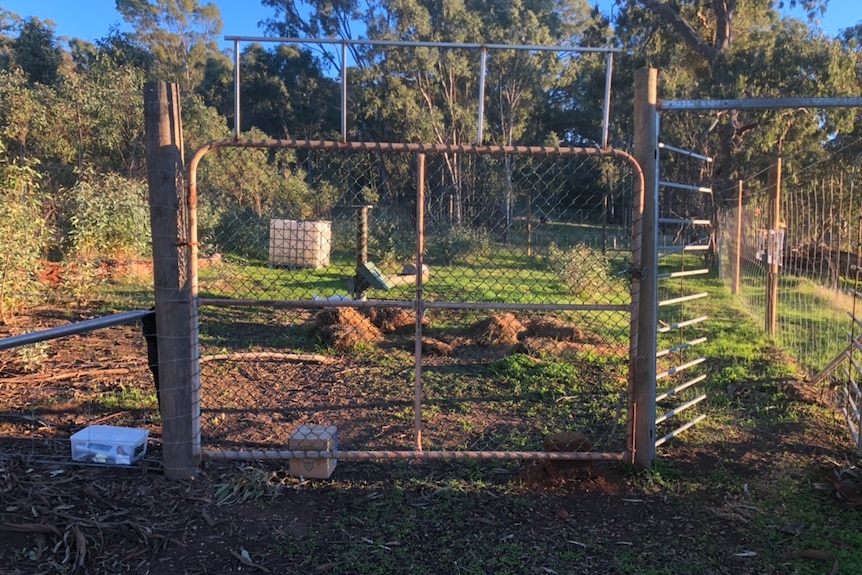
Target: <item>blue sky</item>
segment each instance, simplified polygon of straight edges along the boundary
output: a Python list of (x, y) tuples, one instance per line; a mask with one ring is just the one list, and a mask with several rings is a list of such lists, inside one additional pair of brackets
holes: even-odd
[[(91, 41), (104, 37), (112, 25), (126, 26), (115, 8), (115, 0), (3, 0), (2, 7), (23, 17), (36, 16), (44, 20), (52, 20), (56, 25), (57, 36), (75, 37)], [(258, 22), (272, 15), (272, 10), (261, 6), (259, 0), (214, 0), (222, 14), (225, 35), (261, 36), (263, 32), (258, 26)], [(822, 20), (822, 27), (826, 33), (833, 34), (862, 20), (862, 2), (858, 0), (830, 0), (827, 11)], [(598, 0), (599, 5), (606, 11), (612, 6), (614, 0)]]

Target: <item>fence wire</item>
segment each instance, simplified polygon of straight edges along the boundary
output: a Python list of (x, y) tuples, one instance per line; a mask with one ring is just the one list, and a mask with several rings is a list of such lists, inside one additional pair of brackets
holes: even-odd
[(774, 257), (779, 261), (778, 291), (775, 342), (789, 352), (809, 374), (817, 374), (844, 355), (850, 341), (858, 243), (858, 222), (862, 200), (854, 167), (852, 150), (845, 149), (830, 155), (826, 161), (798, 168), (791, 162), (786, 162), (782, 182), (779, 227), (771, 233), (767, 215), (769, 198), (765, 178), (754, 177), (743, 184), (743, 206), (725, 207), (719, 211), (721, 266), (722, 278), (732, 284), (734, 280), (735, 256), (737, 248), (736, 229), (740, 228), (738, 296), (754, 316), (766, 322), (768, 302), (766, 284), (768, 260)]
[[(283, 449), (401, 450), (421, 448), (444, 451), (574, 451), (621, 452), (625, 446), (630, 320), (629, 270), (632, 246), (632, 181), (629, 167), (616, 159), (512, 152), (494, 155), (460, 152), (427, 154), (421, 169), (416, 154), (393, 151), (384, 144), (365, 150), (300, 149), (289, 152), (295, 194), (253, 202), (207, 196), (205, 177), (199, 194), (201, 256), (199, 268), (202, 428), (203, 449), (245, 451)], [(543, 445), (554, 432), (580, 438), (576, 446)]]

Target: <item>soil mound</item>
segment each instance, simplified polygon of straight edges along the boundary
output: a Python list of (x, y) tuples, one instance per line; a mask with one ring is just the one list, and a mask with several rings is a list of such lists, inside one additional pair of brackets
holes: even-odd
[(529, 321), (526, 325), (526, 336), (530, 337), (548, 339), (558, 341), (585, 341), (586, 338), (585, 333), (580, 327), (567, 324), (562, 320), (552, 316), (545, 316)]
[(526, 331), (522, 323), (511, 313), (493, 314), (488, 318), (479, 322), (474, 329), (475, 334), (474, 338), (476, 343), (483, 346), (510, 346), (518, 344), (520, 335)]
[(372, 323), (370, 319), (353, 308), (345, 307), (340, 307), (323, 310), (317, 315), (318, 327), (317, 331), (323, 340), (332, 345), (334, 349), (343, 352), (349, 351), (359, 344), (375, 344), (383, 341), (383, 335), (380, 329)]
[(390, 307), (385, 307), (381, 308), (371, 308), (369, 311), (369, 318), (372, 323), (384, 333), (391, 333), (413, 328), (415, 325), (415, 314), (400, 308)]

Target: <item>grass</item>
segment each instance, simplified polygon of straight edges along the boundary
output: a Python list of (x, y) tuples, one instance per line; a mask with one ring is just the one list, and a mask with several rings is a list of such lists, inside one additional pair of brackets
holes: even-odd
[[(687, 398), (704, 391), (709, 398), (694, 410), (709, 415), (706, 421), (660, 449), (656, 463), (647, 471), (612, 465), (601, 472), (613, 485), (581, 478), (535, 483), (513, 463), (482, 464), (462, 462), (430, 466), (402, 462), (385, 465), (347, 463), (329, 480), (287, 487), (295, 496), (315, 501), (315, 519), (301, 535), (287, 534), (270, 553), (302, 572), (373, 574), (408, 573), (540, 573), (709, 574), (717, 573), (817, 575), (828, 572), (831, 562), (793, 554), (814, 549), (838, 560), (841, 573), (862, 573), (862, 511), (837, 497), (830, 481), (838, 472), (857, 473), (862, 460), (851, 452), (845, 425), (826, 401), (814, 401), (812, 395), (829, 393), (827, 389), (803, 391), (803, 374), (796, 362), (777, 348), (715, 277), (704, 277), (690, 289), (707, 291), (711, 297), (686, 303), (679, 315), (708, 315), (710, 320), (685, 330), (684, 338), (707, 337), (695, 352), (709, 358), (696, 372), (709, 375)], [(619, 373), (619, 381), (597, 379), (591, 372), (599, 358), (540, 359), (514, 354), (489, 363), (456, 370), (426, 370), (427, 418), (452, 410), (456, 426), (468, 433), (475, 430), (474, 406), (468, 400), (478, 392), (503, 398), (491, 408), (500, 413), (521, 408), (505, 401), (504, 393), (537, 398), (526, 415), (552, 428), (571, 418), (612, 417), (612, 406), (587, 401), (589, 394), (579, 394), (576, 404), (558, 400), (590, 386), (621, 385), (601, 392), (606, 395), (624, 389), (625, 373)], [(530, 444), (530, 435), (514, 429), (511, 437), (496, 436), (496, 440), (514, 446)], [(261, 505), (271, 504), (261, 495)]]

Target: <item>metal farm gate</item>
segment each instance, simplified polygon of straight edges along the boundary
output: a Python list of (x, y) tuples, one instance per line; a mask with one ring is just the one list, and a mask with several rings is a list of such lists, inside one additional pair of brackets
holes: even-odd
[[(243, 219), (215, 230), (209, 244), (191, 231), (191, 245), (210, 255), (220, 246), (249, 240), (249, 259), (226, 258), (193, 271), (200, 328), (200, 432), (202, 457), (214, 459), (312, 459), (316, 460), (425, 459), (619, 460), (631, 456), (629, 361), (633, 331), (631, 270), (640, 267), (636, 227), (640, 175), (636, 161), (624, 151), (593, 148), (543, 148), (274, 140), (224, 140), (201, 148), (191, 163), (191, 206), (199, 204), (198, 164), (207, 152), (224, 148), (289, 150), (316, 191), (332, 194), (313, 220), (271, 219), (254, 239), (244, 237), (253, 223)], [(601, 184), (611, 171), (622, 176)], [(619, 207), (613, 217), (605, 210), (614, 203)]]
[[(809, 107), (817, 109), (862, 106), (861, 98), (772, 98), (733, 100), (658, 100), (653, 98), (655, 113), (656, 168), (655, 177), (645, 168), (645, 180), (648, 193), (652, 189), (657, 205), (658, 221), (664, 232), (673, 233), (680, 245), (658, 249), (668, 252), (661, 258), (675, 265), (663, 265), (659, 278), (675, 281), (674, 285), (666, 285), (658, 302), (659, 308), (671, 310), (680, 304), (705, 297), (708, 293), (695, 293), (685, 288), (684, 277), (707, 273), (708, 265), (690, 267), (692, 260), (684, 255), (692, 251), (710, 254), (719, 249), (712, 231), (715, 218), (712, 190), (692, 182), (681, 184), (669, 181), (659, 175), (659, 149), (680, 155), (688, 161), (712, 162), (708, 157), (658, 144), (659, 117), (664, 113), (742, 110), (760, 110)], [(853, 354), (860, 350), (858, 331), (859, 322), (857, 314), (852, 320), (853, 326), (848, 334), (850, 342), (840, 357), (813, 380), (820, 381), (847, 359), (847, 380), (839, 397), (840, 409), (844, 412), (855, 444), (860, 445), (860, 403), (862, 399), (857, 378), (862, 369)], [(679, 312), (659, 320), (658, 336), (686, 327), (692, 335), (680, 338), (676, 345), (658, 353), (659, 361), (677, 352), (692, 354), (692, 347), (706, 340), (696, 337), (696, 324), (709, 319), (694, 312), (689, 319)], [(696, 405), (707, 396), (690, 392), (691, 386), (707, 378), (704, 373), (690, 379), (683, 380), (657, 396), (657, 400), (668, 400), (682, 390), (687, 390), (684, 403), (655, 418), (658, 424)], [(767, 280), (767, 299), (777, 300), (780, 261), (778, 257), (771, 257), (772, 250), (770, 246), (768, 264), (764, 263)], [(778, 215), (778, 199), (770, 200), (768, 229), (764, 231), (765, 243), (771, 246), (774, 238), (784, 237)], [(683, 358), (681, 364), (669, 365), (657, 374), (659, 379), (677, 375), (704, 362), (705, 358), (695, 354)], [(679, 215), (680, 203), (679, 192), (709, 199), (699, 201), (703, 215), (698, 216), (695, 210)], [(770, 188), (780, 188), (780, 174), (780, 159), (777, 167), (770, 171)], [(767, 324), (774, 325), (776, 310), (767, 309)], [(701, 414), (689, 420), (680, 430), (701, 421), (705, 416)], [(739, 248), (725, 239), (734, 231), (724, 230), (725, 243), (739, 254)], [(677, 432), (672, 432), (656, 441), (657, 446)], [(743, 231), (737, 229), (734, 236), (739, 237)], [(669, 255), (675, 252), (680, 254), (679, 259)], [(701, 168), (689, 173), (705, 173)]]

